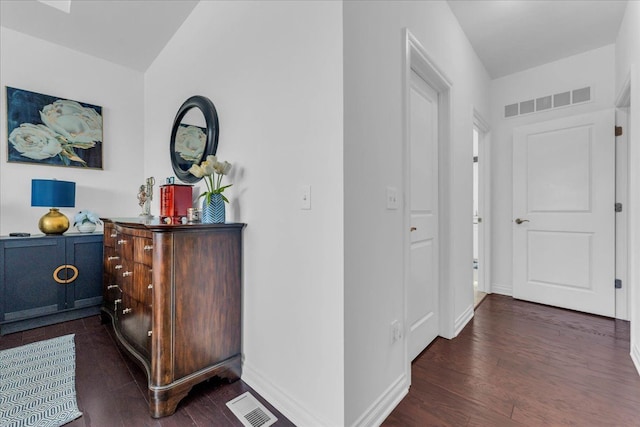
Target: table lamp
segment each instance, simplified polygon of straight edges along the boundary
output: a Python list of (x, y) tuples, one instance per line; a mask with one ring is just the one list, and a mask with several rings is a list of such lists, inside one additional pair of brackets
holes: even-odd
[(60, 213), (58, 208), (63, 207), (75, 207), (75, 182), (52, 180), (32, 179), (31, 202), (31, 206), (44, 207), (50, 207), (50, 211), (40, 219), (38, 225), (40, 230), (47, 235), (60, 235), (69, 229), (69, 220), (64, 214)]

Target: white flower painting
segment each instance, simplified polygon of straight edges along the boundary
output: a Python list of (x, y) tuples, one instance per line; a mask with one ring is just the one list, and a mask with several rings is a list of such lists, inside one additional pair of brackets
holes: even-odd
[(102, 107), (14, 88), (7, 87), (8, 161), (88, 168), (102, 169), (102, 154), (103, 132)]

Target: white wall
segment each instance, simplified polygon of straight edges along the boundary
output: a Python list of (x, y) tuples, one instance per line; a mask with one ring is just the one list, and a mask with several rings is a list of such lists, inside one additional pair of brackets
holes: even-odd
[[(244, 232), (243, 379), (298, 425), (340, 426), (344, 420), (343, 301), (343, 214), (342, 7), (340, 2), (241, 2), (201, 2), (145, 74), (145, 176), (154, 175), (159, 182), (173, 174), (168, 153), (171, 124), (179, 107), (189, 96), (197, 94), (209, 97), (217, 107), (220, 123), (219, 157), (233, 163), (232, 186), (225, 194), (233, 201), (227, 211), (227, 219), (248, 224)], [(311, 211), (299, 209), (298, 188), (300, 184), (311, 184)]]
[[(24, 231), (40, 235), (37, 225), (39, 218), (47, 212), (46, 208), (30, 207), (31, 178), (70, 180), (76, 182), (76, 208), (60, 209), (73, 221), (73, 216), (78, 210), (89, 209), (101, 216), (131, 216), (139, 213), (136, 196), (139, 187), (143, 180), (142, 142), (143, 138), (143, 77), (142, 73), (39, 39), (5, 28), (0, 28), (0, 134), (2, 138), (2, 147), (0, 151), (0, 235), (6, 235), (13, 231)], [(103, 107), (104, 134), (103, 153), (103, 170), (84, 170), (79, 168), (44, 166), (33, 164), (7, 162), (7, 148), (6, 91), (5, 86), (86, 102)]]
[(441, 236), (449, 245), (450, 270), (442, 273), (453, 296), (452, 307), (448, 307), (447, 334), (453, 336), (454, 323), (466, 312), (472, 314), (472, 151), (473, 105), (485, 117), (489, 117), (488, 98), (489, 77), (471, 47), (446, 2), (382, 1), (344, 1), (344, 71), (345, 139), (344, 143), (345, 213), (345, 425), (373, 424), (393, 408), (393, 402), (405, 392), (410, 378), (403, 377), (409, 369), (400, 343), (390, 344), (390, 325), (393, 320), (403, 319), (403, 232), (403, 210), (386, 210), (385, 193), (387, 185), (402, 189), (402, 142), (403, 132), (402, 69), (404, 44), (403, 29), (408, 28), (419, 40), (433, 60), (452, 82), (451, 163), (442, 166), (449, 177), (450, 204), (446, 207), (451, 230), (449, 236)]
[(637, 369), (640, 373), (640, 265), (638, 261), (640, 257), (640, 2), (629, 0), (616, 42), (615, 55), (616, 94), (619, 94), (627, 78), (631, 79), (631, 105), (629, 111), (629, 200), (628, 204), (629, 230), (629, 273), (631, 324), (631, 354)]
[[(513, 225), (512, 208), (512, 137), (514, 128), (524, 125), (614, 107), (614, 61), (615, 49), (614, 45), (610, 45), (497, 79), (491, 81), (491, 98), (492, 150), (491, 154), (492, 176), (492, 262), (491, 266), (492, 276), (491, 288), (492, 292), (512, 295), (512, 229)], [(504, 119), (504, 106), (518, 102), (581, 88), (586, 86), (591, 86), (591, 102)]]

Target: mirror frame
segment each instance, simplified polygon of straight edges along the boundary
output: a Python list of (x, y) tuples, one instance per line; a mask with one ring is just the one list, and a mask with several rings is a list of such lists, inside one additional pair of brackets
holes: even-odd
[(181, 105), (175, 117), (171, 133), (170, 146), (170, 154), (173, 171), (178, 179), (187, 183), (195, 183), (202, 179), (195, 176), (188, 171), (181, 168), (177, 158), (178, 155), (175, 150), (175, 138), (179, 127), (184, 116), (193, 108), (197, 108), (203, 113), (206, 124), (206, 140), (203, 154), (201, 161), (205, 159), (209, 155), (215, 155), (217, 151), (219, 132), (219, 124), (217, 112), (215, 106), (209, 98), (197, 95), (189, 98)]

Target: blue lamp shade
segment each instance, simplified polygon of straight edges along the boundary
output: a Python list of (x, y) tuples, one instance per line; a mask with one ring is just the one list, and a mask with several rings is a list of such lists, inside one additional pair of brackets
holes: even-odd
[(50, 207), (75, 207), (75, 182), (54, 180), (32, 179), (31, 202), (31, 206)]

